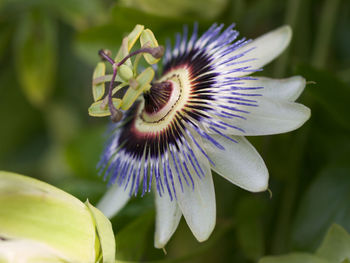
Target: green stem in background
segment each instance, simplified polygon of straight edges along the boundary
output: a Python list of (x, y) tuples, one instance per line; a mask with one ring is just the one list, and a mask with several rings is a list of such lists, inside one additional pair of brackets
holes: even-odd
[[(290, 228), (290, 220), (292, 216), (296, 195), (299, 178), (298, 178), (300, 171), (299, 167), (300, 167), (305, 146), (306, 134), (298, 132), (294, 141), (293, 146), (290, 152), (291, 157), (288, 167), (290, 167), (287, 178), (289, 179), (286, 183), (280, 205), (279, 213), (277, 215), (276, 226), (274, 230), (274, 235), (272, 240), (271, 249), (272, 253), (279, 253), (286, 252)], [(301, 0), (289, 0), (286, 7), (286, 11), (285, 22), (295, 29), (297, 22), (297, 17), (300, 10)], [(290, 48), (288, 48), (280, 58), (275, 62), (274, 75), (277, 77), (284, 76), (287, 68), (289, 58)]]
[[(297, 197), (300, 171), (300, 169), (305, 151), (308, 134), (311, 127), (307, 126), (308, 129), (302, 132), (298, 132), (294, 141), (293, 147), (291, 150), (291, 154), (294, 158), (290, 159), (290, 169), (289, 173), (292, 175), (287, 178), (291, 178), (286, 183), (286, 185), (280, 205), (280, 209), (277, 218), (277, 222), (271, 250), (276, 254), (282, 253), (287, 251), (289, 245), (288, 242), (290, 236), (291, 220), (293, 217), (293, 212), (295, 208), (295, 202)], [(325, 65), (332, 33), (332, 30), (336, 21), (336, 14), (340, 0), (325, 0), (320, 18), (319, 26), (317, 32), (314, 50), (311, 61), (313, 66), (322, 67)], [(312, 100), (305, 104), (312, 108)]]
[[(289, 25), (294, 29), (296, 28), (297, 20), (300, 8), (301, 2), (301, 0), (289, 0), (287, 4), (286, 10), (285, 23)], [(284, 76), (287, 68), (287, 64), (291, 47), (291, 44), (290, 46), (277, 61), (276, 61), (274, 69), (274, 76), (277, 77)]]
[(289, 245), (288, 242), (290, 238), (291, 219), (293, 219), (293, 212), (295, 208), (295, 203), (298, 192), (299, 176), (301, 172), (301, 168), (303, 161), (307, 140), (309, 133), (310, 128), (308, 124), (303, 130), (296, 133), (293, 141), (293, 145), (290, 150), (289, 153), (290, 158), (288, 166), (288, 180), (286, 180), (281, 202), (280, 203), (279, 213), (277, 215), (277, 221), (274, 235), (272, 243), (271, 251), (273, 254), (277, 254), (286, 253)]
[(332, 32), (336, 21), (337, 15), (337, 11), (341, 0), (325, 0), (323, 5), (316, 36), (315, 43), (314, 52), (313, 52), (311, 61), (312, 65), (318, 68), (323, 68), (326, 62), (330, 44), (332, 37)]

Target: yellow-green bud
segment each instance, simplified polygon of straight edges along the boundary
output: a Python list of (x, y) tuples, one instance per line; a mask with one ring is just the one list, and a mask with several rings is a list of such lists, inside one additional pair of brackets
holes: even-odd
[(102, 257), (104, 262), (115, 262), (115, 250), (114, 235), (109, 221), (101, 212), (88, 203), (84, 204), (76, 198), (61, 190), (50, 185), (32, 178), (12, 173), (0, 171), (0, 262), (61, 262), (92, 263), (96, 262)]

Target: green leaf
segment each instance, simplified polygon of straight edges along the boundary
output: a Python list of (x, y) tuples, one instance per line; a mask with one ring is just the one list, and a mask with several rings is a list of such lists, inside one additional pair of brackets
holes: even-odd
[[(96, 101), (100, 100), (103, 96), (105, 92), (105, 84), (103, 81), (102, 83), (96, 84), (92, 84), (92, 88), (94, 101)], [(101, 77), (105, 75), (106, 70), (106, 66), (104, 62), (99, 62), (96, 67), (93, 73), (93, 80), (99, 77)]]
[(125, 227), (116, 235), (117, 250), (117, 254), (116, 256), (118, 260), (139, 261), (143, 253), (146, 246), (145, 241), (146, 241), (146, 237), (154, 220), (154, 212), (150, 212), (140, 216)]
[(38, 12), (34, 12), (22, 17), (16, 33), (15, 48), (15, 56), (16, 68), (20, 83), (27, 97), (31, 103), (37, 106), (43, 106), (46, 102), (51, 92), (54, 85), (54, 79), (56, 67), (56, 27), (51, 17), (43, 13)]
[(291, 253), (291, 254), (279, 256), (271, 256), (265, 257), (260, 260), (259, 259), (259, 263), (330, 263), (329, 261), (320, 257), (311, 254), (305, 253)]
[(350, 236), (345, 229), (338, 225), (332, 225), (327, 234), (322, 244), (318, 249), (316, 254), (333, 262), (345, 262), (350, 260)]
[(19, 240), (30, 241), (36, 244), (43, 244), (50, 248), (62, 258), (70, 262), (94, 262), (95, 258), (95, 242), (96, 238), (95, 231), (95, 225), (89, 210), (81, 201), (59, 189), (45, 183), (32, 178), (8, 172), (0, 171), (0, 236), (12, 240)]
[(193, 0), (189, 1), (185, 0), (180, 0), (176, 1), (170, 0), (164, 0), (160, 1), (154, 0), (122, 0), (119, 1), (121, 5), (134, 8), (150, 14), (159, 15), (166, 17), (186, 17), (197, 18), (213, 19), (219, 15), (224, 9), (227, 5), (227, 0)]
[(334, 223), (337, 223), (343, 226), (347, 229), (350, 229), (350, 209), (349, 205), (350, 201), (350, 196), (349, 192), (350, 186), (350, 168), (348, 167), (331, 166), (323, 170), (319, 176), (314, 181), (302, 199), (296, 215), (292, 237), (294, 246), (298, 249), (315, 249), (328, 228)]
[(103, 262), (106, 263), (114, 263), (115, 261), (115, 252), (116, 248), (114, 235), (111, 223), (103, 214), (102, 212), (93, 206), (87, 201), (85, 203), (90, 210), (91, 213), (95, 221), (97, 233), (98, 233), (100, 243), (103, 257)]
[(348, 103), (349, 105), (348, 98), (350, 98), (350, 87), (343, 82), (334, 75), (328, 71), (316, 69), (308, 65), (300, 65), (297, 69), (297, 73), (305, 77), (307, 81), (311, 81), (315, 82), (315, 84), (307, 86), (306, 91), (313, 98), (322, 106), (322, 109), (327, 111), (333, 118), (336, 121), (341, 125), (349, 129), (350, 127), (350, 117)]
[(302, 253), (292, 253), (287, 255), (277, 256), (270, 256), (262, 258), (259, 263), (319, 263), (345, 263), (349, 262), (350, 258), (350, 235), (341, 226), (337, 225), (332, 225), (329, 230), (323, 241), (321, 246), (317, 250), (316, 254)]

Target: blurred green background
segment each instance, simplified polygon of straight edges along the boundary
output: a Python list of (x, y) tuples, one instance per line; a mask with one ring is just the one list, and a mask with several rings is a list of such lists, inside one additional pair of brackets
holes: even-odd
[(294, 33), (291, 45), (283, 55), (264, 69), (262, 75), (273, 77), (304, 76), (309, 83), (299, 101), (312, 109), (312, 117), (301, 129), (287, 134), (249, 138), (264, 158), (270, 173), (270, 188), (273, 194), (271, 200), (268, 193), (253, 194), (240, 189), (218, 176), (214, 177), (217, 200), (217, 225), (210, 239), (203, 243), (197, 243), (183, 219), (167, 247), (167, 255), (153, 247), (154, 219), (154, 206), (152, 195), (134, 199), (112, 221), (117, 238), (117, 259), (131, 261), (200, 262), (256, 262), (265, 255), (285, 254), (294, 251), (315, 252), (331, 224), (337, 223), (350, 232), (350, 1), (344, 0), (179, 0), (104, 0), (0, 0), (0, 169), (16, 172), (35, 177), (59, 187), (83, 200), (88, 198), (94, 205), (106, 190), (106, 184), (97, 174), (95, 167), (104, 144), (105, 128), (110, 120), (89, 117), (86, 110), (92, 102), (91, 81), (93, 67), (99, 59), (97, 51), (104, 47), (116, 52), (123, 37), (137, 24), (143, 24), (152, 29), (161, 44), (182, 30), (183, 23), (191, 26), (197, 20), (203, 33), (213, 22), (235, 23), (242, 36), (254, 38), (283, 24), (291, 24)]

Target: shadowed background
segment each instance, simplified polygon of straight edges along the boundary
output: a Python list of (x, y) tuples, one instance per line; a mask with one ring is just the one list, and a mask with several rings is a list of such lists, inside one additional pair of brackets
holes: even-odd
[(290, 24), (293, 29), (293, 38), (288, 50), (258, 74), (271, 77), (304, 76), (309, 83), (299, 101), (312, 109), (312, 117), (302, 128), (287, 134), (248, 138), (263, 156), (270, 173), (270, 188), (273, 194), (271, 200), (268, 193), (253, 194), (238, 188), (218, 176), (214, 176), (217, 201), (217, 226), (207, 242), (197, 243), (183, 219), (167, 247), (168, 256), (153, 247), (154, 219), (154, 207), (152, 195), (133, 199), (112, 221), (116, 235), (118, 259), (131, 261), (188, 262), (254, 262), (266, 255), (284, 254), (293, 251), (315, 252), (331, 223), (337, 223), (350, 232), (350, 113), (349, 109), (350, 87), (350, 2), (343, 0), (192, 0), (122, 0), (118, 1), (78, 0), (1, 0), (0, 8), (0, 169), (21, 173), (46, 181), (80, 198), (95, 204), (106, 190), (106, 183), (97, 175), (96, 166), (105, 141), (105, 132), (109, 118), (96, 119), (88, 116), (87, 109), (93, 101), (91, 89), (92, 70), (99, 59), (97, 53), (102, 47), (117, 52), (123, 37), (138, 23), (152, 29), (161, 44), (168, 38), (174, 39), (174, 34), (181, 31), (185, 23), (191, 27), (196, 20), (202, 33), (214, 22), (229, 24), (235, 23), (242, 36), (254, 38), (283, 24)]

